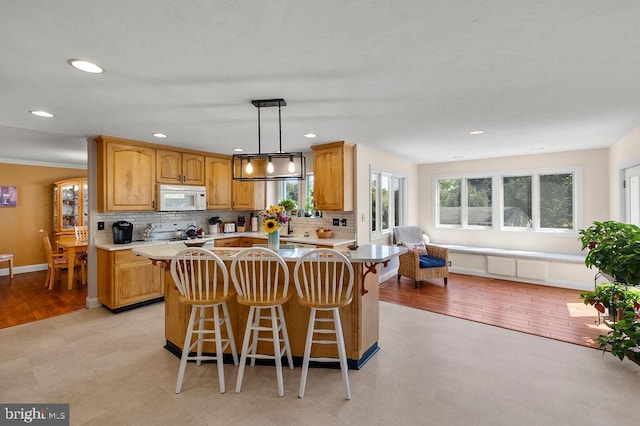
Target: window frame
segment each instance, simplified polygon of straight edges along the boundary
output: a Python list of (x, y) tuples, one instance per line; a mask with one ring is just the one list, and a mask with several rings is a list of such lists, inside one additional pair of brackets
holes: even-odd
[[(383, 236), (391, 234), (392, 229), (396, 226), (405, 225), (407, 218), (407, 181), (408, 177), (404, 174), (370, 166), (369, 175), (369, 226), (369, 230), (371, 238)], [(388, 198), (388, 228), (382, 228), (383, 215), (381, 199), (382, 187), (381, 183), (383, 177), (388, 178), (388, 194), (395, 194), (395, 184), (397, 183), (399, 195), (397, 210), (399, 210), (396, 214), (395, 202), (395, 198)], [(373, 175), (376, 175), (378, 184), (376, 188), (376, 206), (374, 211), (372, 193)], [(374, 220), (376, 225), (374, 230)]]
[[(582, 167), (578, 166), (549, 168), (513, 170), (488, 173), (458, 174), (447, 174), (433, 176), (434, 208), (433, 216), (435, 228), (442, 229), (498, 231), (547, 233), (576, 235), (582, 224), (582, 200), (583, 196), (582, 183)], [(547, 175), (559, 175), (562, 174), (572, 174), (572, 208), (573, 224), (570, 229), (554, 228), (544, 228), (540, 226), (540, 176)], [(532, 176), (532, 227), (505, 227), (504, 222), (504, 177)], [(486, 226), (468, 225), (468, 206), (467, 179), (492, 177), (492, 204), (493, 220), (492, 226)], [(440, 180), (461, 179), (461, 224), (440, 224)]]

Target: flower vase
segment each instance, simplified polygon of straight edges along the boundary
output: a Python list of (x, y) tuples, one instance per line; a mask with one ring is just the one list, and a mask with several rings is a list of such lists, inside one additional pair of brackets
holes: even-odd
[(277, 251), (279, 250), (280, 242), (280, 236), (279, 229), (276, 229), (274, 232), (268, 233), (268, 245), (267, 247), (272, 250)]

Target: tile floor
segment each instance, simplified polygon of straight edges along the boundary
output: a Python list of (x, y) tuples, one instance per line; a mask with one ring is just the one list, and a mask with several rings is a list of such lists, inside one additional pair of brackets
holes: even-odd
[(233, 393), (237, 367), (225, 365), (227, 394), (219, 394), (215, 365), (188, 366), (181, 395), (174, 392), (179, 360), (163, 349), (163, 303), (114, 315), (102, 308), (79, 311), (62, 316), (0, 330), (0, 402), (69, 402), (71, 425), (177, 425), (237, 425), (331, 425), (335, 424), (456, 425), (637, 425), (640, 408), (640, 367), (627, 360), (622, 362), (597, 350), (387, 303), (380, 302), (380, 351), (361, 371), (350, 371), (352, 401), (345, 401), (339, 370), (315, 369), (310, 371), (305, 398), (297, 399), (300, 369), (285, 370), (285, 397), (278, 398), (274, 367), (264, 366), (247, 368), (242, 393)]

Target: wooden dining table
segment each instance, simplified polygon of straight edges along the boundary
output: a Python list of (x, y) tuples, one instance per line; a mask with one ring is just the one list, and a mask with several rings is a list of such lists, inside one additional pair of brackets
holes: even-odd
[(78, 253), (86, 250), (88, 246), (88, 240), (71, 239), (69, 240), (57, 240), (58, 247), (64, 248), (67, 250), (68, 266), (67, 265), (68, 271), (68, 290), (73, 290), (73, 285), (74, 269), (76, 257), (76, 253)]

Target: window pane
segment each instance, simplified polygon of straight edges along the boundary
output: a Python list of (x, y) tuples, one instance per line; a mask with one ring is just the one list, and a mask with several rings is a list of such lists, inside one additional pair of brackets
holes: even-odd
[(505, 227), (521, 227), (532, 228), (532, 176), (513, 176), (513, 177), (503, 177), (503, 193), (504, 199), (503, 222)]
[(377, 189), (378, 187), (377, 174), (373, 173), (371, 176), (371, 228), (372, 232), (377, 231), (376, 216), (376, 210)]
[(461, 225), (461, 179), (443, 179), (438, 181), (439, 189), (439, 206), (440, 210), (439, 219), (440, 224), (451, 225)]
[(569, 229), (573, 229), (573, 174), (540, 175), (540, 224), (541, 228)]
[(299, 205), (300, 204), (298, 196), (299, 194), (299, 189), (300, 185), (298, 180), (285, 180), (284, 183), (284, 187), (283, 198), (288, 198), (294, 200)]
[(382, 200), (381, 206), (382, 224), (382, 229), (384, 230), (389, 229), (389, 177), (382, 175), (380, 179), (381, 196)]
[(313, 209), (314, 197), (314, 174), (307, 174), (306, 181), (306, 191), (304, 200), (304, 210), (310, 213)]
[(468, 202), (468, 224), (472, 226), (492, 226), (492, 195), (491, 178), (467, 179), (467, 186), (468, 194), (467, 198)]

